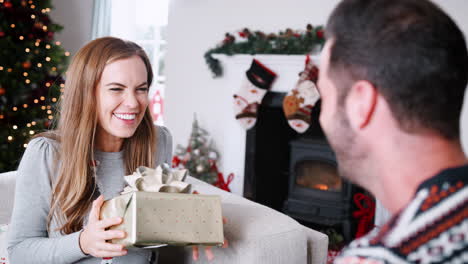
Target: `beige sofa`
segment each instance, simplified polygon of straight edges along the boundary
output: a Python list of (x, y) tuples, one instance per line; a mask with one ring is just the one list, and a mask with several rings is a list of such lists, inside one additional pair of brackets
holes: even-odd
[[(223, 214), (229, 221), (225, 226), (225, 234), (230, 243), (228, 249), (214, 248), (215, 259), (209, 263), (217, 263), (268, 264), (322, 264), (326, 262), (328, 239), (326, 235), (303, 226), (291, 218), (274, 210), (233, 194), (223, 191), (189, 176), (188, 182), (192, 184), (193, 189), (202, 194), (216, 194), (222, 196)], [(14, 200), (14, 191), (16, 172), (0, 173), (0, 224), (5, 224), (9, 222)], [(160, 250), (159, 263), (208, 263), (201, 249), (201, 259), (196, 262), (191, 260), (191, 248), (167, 247)]]

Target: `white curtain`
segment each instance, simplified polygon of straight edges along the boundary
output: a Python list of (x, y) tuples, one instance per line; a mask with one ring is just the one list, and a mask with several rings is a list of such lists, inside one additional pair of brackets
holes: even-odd
[(91, 39), (94, 39), (105, 36), (109, 36), (111, 32), (111, 18), (112, 0), (94, 0), (93, 14), (92, 27), (92, 32)]

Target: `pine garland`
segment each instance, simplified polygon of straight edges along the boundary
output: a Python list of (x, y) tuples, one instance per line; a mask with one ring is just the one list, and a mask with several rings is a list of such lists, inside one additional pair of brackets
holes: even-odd
[(223, 41), (214, 48), (207, 51), (204, 55), (205, 61), (212, 72), (214, 78), (222, 76), (223, 70), (218, 59), (215, 59), (211, 54), (225, 54), (230, 56), (236, 54), (286, 54), (290, 55), (295, 54), (307, 54), (311, 52), (316, 48), (321, 49), (325, 41), (324, 36), (323, 26), (314, 27), (308, 23), (305, 31), (301, 30), (294, 31), (289, 28), (276, 34), (272, 33), (268, 34), (258, 31), (253, 32), (246, 28), (239, 32), (239, 42), (233, 34), (226, 33)]

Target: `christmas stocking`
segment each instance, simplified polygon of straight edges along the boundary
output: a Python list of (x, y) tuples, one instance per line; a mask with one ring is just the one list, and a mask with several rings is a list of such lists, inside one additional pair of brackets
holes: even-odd
[(246, 77), (239, 91), (234, 96), (234, 110), (236, 114), (235, 117), (245, 129), (250, 129), (255, 125), (257, 116), (258, 107), (266, 93), (271, 86), (277, 75), (257, 60), (254, 59), (249, 69), (246, 73)]
[(299, 79), (294, 89), (290, 91), (283, 101), (283, 110), (290, 126), (299, 133), (304, 133), (309, 128), (311, 121), (311, 112), (314, 105), (319, 100), (320, 96), (316, 87), (316, 83), (318, 78), (318, 68), (313, 63), (308, 55), (307, 56), (304, 71), (299, 74)]

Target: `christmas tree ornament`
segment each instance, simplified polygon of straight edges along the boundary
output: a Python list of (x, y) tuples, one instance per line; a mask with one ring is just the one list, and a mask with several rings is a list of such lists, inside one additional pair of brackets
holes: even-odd
[(217, 159), (217, 153), (212, 151), (213, 152), (210, 152), (208, 156), (210, 158), (208, 159), (215, 160)]
[(31, 62), (29, 61), (27, 61), (23, 63), (22, 66), (24, 69), (29, 69), (31, 66)]
[(248, 130), (254, 126), (256, 122), (258, 108), (263, 98), (271, 86), (276, 77), (276, 74), (257, 60), (253, 59), (251, 66), (246, 72), (246, 76), (239, 91), (234, 96), (234, 107), (235, 117), (239, 122), (243, 128)]
[(299, 133), (304, 133), (309, 128), (311, 121), (311, 112), (315, 104), (320, 98), (316, 85), (318, 78), (318, 69), (307, 54), (305, 65), (305, 69), (299, 75), (299, 79), (294, 89), (291, 90), (283, 100), (283, 110), (290, 126)]
[(2, 87), (0, 87), (0, 96), (5, 94), (6, 93), (6, 89)]
[(204, 171), (204, 169), (203, 164), (202, 166), (201, 164), (197, 166), (196, 169), (197, 172), (200, 173)]

